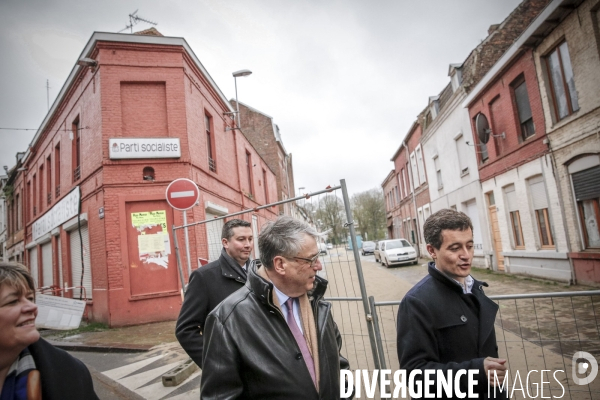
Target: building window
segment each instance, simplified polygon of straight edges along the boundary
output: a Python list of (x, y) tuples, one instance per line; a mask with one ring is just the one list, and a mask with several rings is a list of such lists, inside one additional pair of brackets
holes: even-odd
[(39, 207), (38, 210), (41, 214), (43, 208), (44, 202), (44, 188), (43, 184), (44, 180), (44, 167), (42, 163), (39, 168), (39, 196), (38, 203)]
[(61, 183), (60, 176), (60, 143), (56, 145), (55, 150), (55, 197), (58, 198), (60, 197), (60, 181)]
[(415, 188), (420, 186), (419, 181), (419, 175), (416, 158), (415, 152), (410, 153), (410, 159), (412, 170), (412, 179), (413, 187)]
[(263, 180), (263, 184), (265, 200), (265, 204), (268, 204), (269, 202), (268, 190), (267, 179), (267, 173), (265, 169), (262, 169)]
[(155, 179), (155, 173), (154, 168), (150, 166), (145, 166), (142, 172), (144, 182), (145, 181), (154, 181)]
[(46, 163), (46, 172), (47, 178), (46, 176), (47, 181), (46, 185), (47, 197), (47, 203), (49, 206), (52, 202), (52, 169), (51, 158), (50, 154), (47, 158)]
[(77, 117), (72, 124), (73, 141), (72, 142), (72, 162), (73, 178), (73, 182), (78, 181), (81, 177), (81, 133), (79, 117)]
[(438, 190), (439, 190), (443, 189), (443, 185), (442, 176), (439, 158), (437, 155), (434, 159), (434, 166), (435, 166), (437, 182), (438, 186)]
[(507, 204), (507, 209), (509, 213), (511, 226), (513, 235), (514, 245), (516, 249), (524, 249), (524, 242), (518, 206), (516, 193), (514, 184), (505, 188), (505, 192)]
[[(575, 194), (583, 239), (585, 248), (600, 248), (600, 165), (595, 166), (579, 171), (571, 175)], [(594, 156), (586, 157), (589, 161)]]
[(406, 179), (405, 168), (402, 168), (402, 183), (404, 190), (404, 195), (405, 197), (408, 196), (408, 187), (406, 183)]
[(554, 247), (554, 243), (549, 216), (548, 204), (545, 184), (541, 175), (528, 180), (531, 200), (536, 217), (537, 227), (540, 243), (542, 248)]
[(459, 133), (459, 136), (455, 138), (456, 150), (457, 150), (460, 172), (460, 177), (466, 176), (469, 172), (466, 143), (463, 135)]
[(573, 73), (567, 43), (563, 42), (553, 50), (545, 58), (546, 69), (550, 83), (551, 95), (555, 121), (558, 121), (570, 115), (579, 109), (578, 98), (575, 86)]
[(522, 78), (513, 85), (513, 91), (514, 101), (516, 104), (517, 112), (521, 133), (521, 138), (524, 140), (535, 134), (535, 129), (533, 121), (531, 108), (526, 85), (526, 83)]
[(426, 183), (426, 176), (423, 157), (422, 149), (420, 145), (415, 150), (418, 165), (419, 177), (419, 185)]
[(36, 208), (37, 200), (37, 183), (36, 174), (34, 174), (32, 180), (32, 192), (31, 203), (33, 207), (32, 208), (32, 215), (35, 217), (37, 213), (37, 206)]
[(253, 196), (252, 174), (252, 164), (251, 155), (247, 150), (246, 152), (246, 165), (247, 169), (248, 185), (248, 195)]
[(214, 149), (214, 139), (212, 133), (212, 118), (205, 114), (205, 118), (206, 140), (207, 148), (208, 162), (210, 171), (216, 172), (216, 159)]

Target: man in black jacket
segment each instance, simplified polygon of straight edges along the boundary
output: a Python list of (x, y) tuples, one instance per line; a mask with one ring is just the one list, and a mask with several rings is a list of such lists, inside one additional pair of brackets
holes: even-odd
[[(468, 398), (469, 388), (480, 398), (505, 398), (507, 393), (498, 391), (497, 385), (503, 382), (506, 371), (506, 360), (499, 359), (494, 327), (498, 306), (485, 295), (481, 287), (488, 284), (476, 280), (470, 275), (473, 256), (473, 228), (469, 217), (464, 213), (444, 208), (430, 216), (424, 224), (424, 234), (428, 252), (434, 261), (429, 263), (429, 275), (416, 284), (405, 296), (399, 308), (397, 323), (397, 349), (401, 369), (406, 369), (407, 378), (414, 369), (422, 372), (417, 377), (422, 384), (425, 370), (436, 370), (432, 377), (434, 385), (430, 386), (429, 391), (436, 398), (459, 398), (464, 393)], [(437, 374), (443, 374), (446, 380), (451, 373), (452, 393), (442, 391), (439, 396), (437, 385)], [(468, 370), (476, 370), (475, 385), (468, 385)], [(458, 388), (454, 386), (456, 374), (462, 374)]]
[(203, 332), (207, 315), (221, 302), (234, 292), (244, 286), (251, 261), (250, 256), (253, 246), (253, 233), (249, 222), (238, 219), (234, 219), (225, 223), (222, 230), (222, 243), (223, 247), (220, 258), (192, 272), (180, 313), (176, 326), (176, 336), (182, 347), (197, 365), (202, 367), (202, 356), (204, 344)]
[(340, 355), (341, 337), (331, 314), (331, 304), (322, 300), (328, 281), (317, 276), (317, 272), (322, 269), (316, 240), (318, 233), (307, 224), (289, 217), (281, 217), (264, 226), (259, 237), (259, 245), (262, 267), (251, 270), (245, 287), (232, 295), (216, 307), (207, 317), (205, 331), (205, 351), (203, 357), (203, 371), (201, 385), (201, 399), (211, 400), (240, 399), (332, 400), (340, 398), (340, 368), (349, 369), (348, 361)]

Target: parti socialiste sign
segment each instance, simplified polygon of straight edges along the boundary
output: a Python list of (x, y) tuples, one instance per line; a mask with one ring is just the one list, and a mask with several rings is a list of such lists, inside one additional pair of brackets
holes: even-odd
[(152, 158), (181, 158), (181, 148), (179, 138), (109, 138), (109, 159), (129, 159)]

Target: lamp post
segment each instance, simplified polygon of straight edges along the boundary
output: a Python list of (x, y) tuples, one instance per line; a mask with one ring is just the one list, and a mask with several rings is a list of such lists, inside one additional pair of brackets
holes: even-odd
[(248, 76), (252, 74), (252, 71), (251, 71), (247, 69), (243, 69), (232, 73), (232, 74), (234, 78), (235, 86), (236, 102), (237, 124), (238, 128), (241, 128), (239, 106), (237, 90), (237, 77), (243, 77)]

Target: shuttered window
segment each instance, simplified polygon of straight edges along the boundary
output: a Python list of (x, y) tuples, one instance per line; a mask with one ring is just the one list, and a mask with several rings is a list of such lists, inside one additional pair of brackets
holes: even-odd
[[(83, 286), (85, 289), (85, 293), (82, 293), (82, 298), (92, 299), (92, 283), (91, 268), (89, 246), (89, 233), (87, 224), (81, 226), (81, 239), (77, 228), (69, 233), (70, 247), (72, 286), (78, 287), (81, 286), (81, 282), (82, 270), (83, 270)], [(76, 289), (73, 293), (73, 298), (80, 298), (80, 290)], [(82, 253), (83, 255), (83, 269), (82, 267)], [(81, 244), (83, 241), (83, 249)]]
[(34, 247), (29, 250), (29, 265), (31, 274), (34, 280), (34, 285), (36, 288), (40, 286), (39, 284), (38, 269), (38, 260), (37, 247)]
[(540, 174), (539, 176), (529, 179), (529, 184), (530, 192), (533, 208), (535, 213), (540, 243), (542, 247), (553, 247), (554, 245), (552, 229), (550, 222), (547, 197), (545, 185), (543, 178)]
[(580, 220), (586, 248), (600, 248), (600, 165), (571, 174), (575, 195), (577, 201)]
[(54, 284), (53, 270), (52, 265), (52, 241), (46, 243), (41, 246), (42, 258), (42, 284), (44, 287), (51, 286)]
[(511, 225), (513, 236), (514, 241), (514, 245), (516, 249), (524, 249), (524, 242), (517, 200), (516, 193), (514, 185), (510, 185), (505, 188), (505, 192), (507, 203), (507, 208), (509, 212)]
[(600, 165), (572, 174), (572, 178), (576, 199), (578, 201), (588, 200), (600, 197)]

